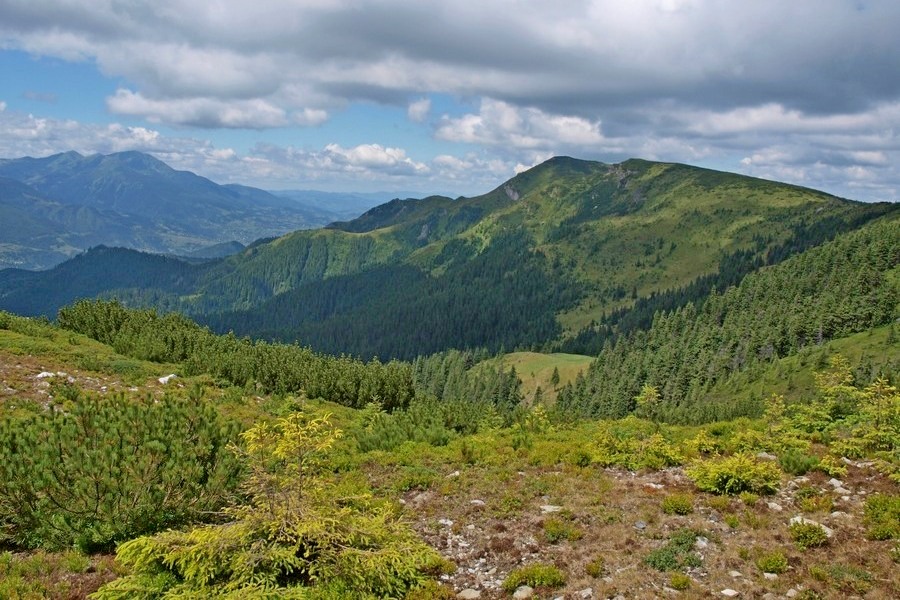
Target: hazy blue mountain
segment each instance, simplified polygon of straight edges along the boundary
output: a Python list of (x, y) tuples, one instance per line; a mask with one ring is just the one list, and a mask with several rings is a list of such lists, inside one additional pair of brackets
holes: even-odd
[(276, 196), (290, 200), (309, 209), (319, 211), (324, 215), (331, 215), (331, 221), (341, 221), (355, 218), (372, 208), (394, 199), (401, 198), (418, 198), (424, 194), (413, 192), (328, 192), (313, 190), (280, 190), (270, 192)]
[(347, 211), (332, 212), (308, 206), (255, 188), (238, 185), (219, 185), (194, 173), (176, 170), (150, 155), (136, 152), (83, 156), (74, 151), (41, 158), (0, 159), (0, 211), (4, 225), (0, 233), (0, 267), (47, 268), (94, 245), (122, 246), (145, 251), (186, 255), (201, 248), (232, 241), (247, 244), (259, 238), (277, 236), (291, 231), (321, 226), (343, 217)]

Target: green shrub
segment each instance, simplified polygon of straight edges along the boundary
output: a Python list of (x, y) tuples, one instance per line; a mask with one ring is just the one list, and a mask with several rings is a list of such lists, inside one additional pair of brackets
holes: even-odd
[(567, 520), (556, 518), (549, 518), (544, 523), (543, 527), (545, 539), (550, 543), (555, 543), (564, 540), (574, 541), (582, 538), (582, 533), (575, 524)]
[(687, 470), (687, 474), (701, 490), (719, 494), (735, 495), (745, 491), (761, 494), (772, 494), (779, 488), (781, 474), (779, 468), (770, 462), (759, 460), (748, 454), (737, 454), (732, 456), (695, 461)]
[(779, 459), (779, 464), (784, 471), (793, 475), (803, 475), (817, 467), (819, 460), (817, 457), (795, 450), (789, 450), (782, 453)]
[(0, 421), (0, 520), (10, 541), (23, 546), (53, 549), (76, 546), (84, 550), (108, 549), (116, 542), (205, 518), (224, 504), (236, 488), (240, 466), (227, 447), (237, 437), (237, 424), (226, 423), (211, 404), (165, 396), (161, 399), (130, 400), (121, 395), (109, 399), (89, 397), (66, 402), (66, 411), (54, 405), (49, 410), (21, 419)]
[(594, 578), (602, 577), (605, 570), (605, 561), (603, 556), (597, 556), (585, 565), (585, 573)]
[(820, 459), (816, 468), (830, 477), (842, 477), (846, 475), (847, 471), (846, 467), (829, 454)]
[(900, 496), (878, 493), (871, 496), (866, 500), (864, 512), (864, 522), (867, 528), (867, 535), (870, 539), (877, 540), (900, 539)]
[(698, 536), (696, 531), (685, 528), (673, 533), (665, 545), (649, 553), (644, 560), (646, 564), (660, 571), (672, 571), (687, 566), (699, 566), (700, 562), (699, 556), (693, 552), (693, 546)]
[(434, 482), (437, 478), (437, 472), (430, 468), (417, 466), (408, 466), (403, 468), (400, 477), (395, 484), (394, 487), (397, 491), (402, 492), (413, 490), (427, 490)]
[(670, 576), (669, 583), (670, 587), (679, 591), (684, 591), (690, 588), (691, 584), (691, 579), (688, 575), (681, 573), (672, 573)]
[(784, 573), (788, 567), (788, 562), (786, 557), (783, 552), (776, 550), (777, 551), (768, 552), (760, 556), (756, 561), (756, 565), (762, 572), (780, 574)]
[(513, 569), (503, 582), (503, 589), (510, 593), (514, 592), (517, 588), (523, 585), (527, 585), (531, 587), (559, 587), (565, 584), (566, 579), (564, 574), (554, 565), (538, 563)]
[(707, 505), (711, 508), (720, 512), (724, 512), (731, 511), (731, 498), (727, 496), (713, 496), (705, 499)]
[(693, 495), (684, 493), (675, 493), (669, 495), (663, 499), (661, 507), (664, 513), (671, 515), (687, 515), (693, 512), (693, 507), (694, 499)]
[(739, 498), (745, 505), (750, 507), (755, 506), (759, 499), (759, 495), (755, 493), (746, 491), (739, 493)]
[(803, 550), (824, 545), (828, 542), (828, 538), (824, 529), (819, 524), (804, 522), (796, 522), (791, 524), (789, 528), (791, 536), (795, 544), (799, 549)]
[(426, 580), (423, 584), (413, 589), (405, 596), (404, 600), (454, 600), (457, 596), (456, 592), (452, 589), (442, 585), (432, 580)]
[(833, 500), (830, 496), (823, 494), (817, 494), (798, 499), (798, 504), (801, 510), (808, 513), (823, 512), (830, 512), (833, 508)]

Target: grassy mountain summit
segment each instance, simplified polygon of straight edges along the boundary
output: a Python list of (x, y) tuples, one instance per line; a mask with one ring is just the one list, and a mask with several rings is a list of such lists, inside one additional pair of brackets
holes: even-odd
[[(689, 166), (633, 159), (613, 165), (558, 156), (516, 176), (483, 196), (453, 199), (441, 196), (387, 202), (351, 221), (335, 223), (324, 229), (294, 232), (185, 273), (176, 285), (158, 277), (152, 286), (119, 285), (113, 275), (102, 292), (70, 290), (73, 298), (100, 293), (117, 296), (132, 304), (150, 304), (185, 312), (221, 331), (303, 342), (329, 352), (406, 358), (454, 347), (485, 347), (491, 349), (571, 344), (567, 351), (581, 352), (611, 329), (638, 322), (658, 308), (674, 308), (734, 282), (760, 266), (776, 262), (895, 209), (894, 205), (857, 203), (809, 189)], [(0, 294), (0, 307), (13, 302), (20, 311), (32, 300), (42, 313), (53, 307), (37, 303), (51, 280), (17, 274), (19, 289)], [(91, 269), (94, 262), (88, 252), (79, 269)]]

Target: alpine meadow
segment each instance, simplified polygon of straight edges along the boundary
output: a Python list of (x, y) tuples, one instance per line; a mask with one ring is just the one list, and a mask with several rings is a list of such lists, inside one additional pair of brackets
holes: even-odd
[(77, 3), (0, 1), (0, 600), (637, 600), (663, 598), (900, 599), (900, 169), (900, 4), (886, 0), (719, 3), (708, 0), (596, 0), (578, 3), (363, 0)]

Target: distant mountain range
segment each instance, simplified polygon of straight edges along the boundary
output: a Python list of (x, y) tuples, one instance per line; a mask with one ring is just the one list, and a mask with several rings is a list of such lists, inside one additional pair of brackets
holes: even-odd
[(613, 335), (649, 326), (656, 311), (676, 308), (740, 281), (746, 275), (900, 209), (900, 205), (858, 203), (810, 189), (684, 165), (632, 159), (616, 165), (558, 157), (514, 177), (487, 194), (472, 198), (429, 197), (419, 200), (391, 200), (354, 219), (256, 242), (228, 257), (199, 264), (107, 247), (96, 248), (47, 272), (0, 271), (0, 308), (19, 313), (53, 316), (59, 307), (79, 297), (115, 296), (127, 303), (183, 312), (220, 331), (304, 343), (325, 351), (370, 356), (408, 358), (449, 348), (535, 348), (594, 354)]
[(336, 220), (350, 218), (391, 197), (384, 193), (376, 197), (308, 192), (271, 192), (239, 185), (220, 185), (190, 172), (175, 170), (150, 155), (137, 152), (84, 156), (72, 151), (43, 158), (0, 159), (0, 267), (48, 268), (92, 246), (105, 245), (178, 255), (195, 255), (208, 247), (234, 242), (244, 245), (262, 237), (275, 237), (291, 231), (319, 227)]

